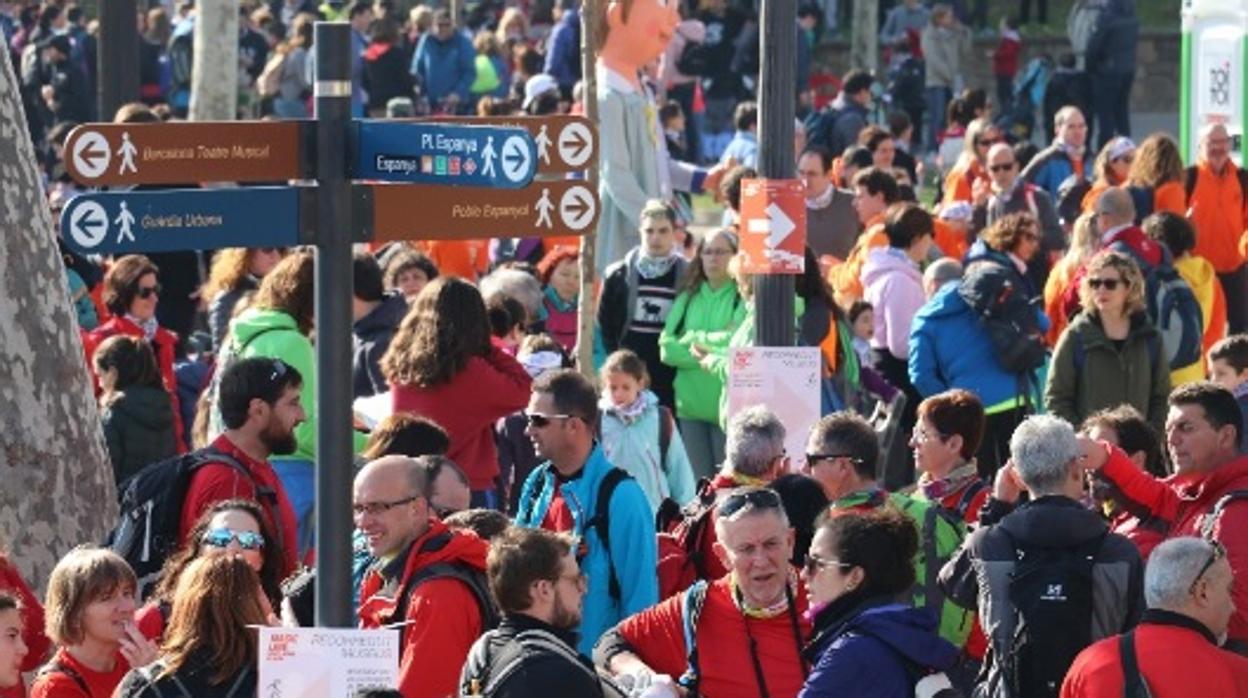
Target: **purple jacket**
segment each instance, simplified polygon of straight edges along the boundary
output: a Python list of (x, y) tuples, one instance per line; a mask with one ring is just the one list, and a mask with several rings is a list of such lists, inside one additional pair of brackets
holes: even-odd
[(911, 322), (925, 301), (921, 275), (917, 266), (901, 249), (889, 247), (878, 247), (870, 250), (861, 273), (866, 299), (874, 309), (875, 326), (871, 346), (875, 348), (885, 348), (895, 357), (903, 361), (907, 360), (909, 352), (909, 338)]

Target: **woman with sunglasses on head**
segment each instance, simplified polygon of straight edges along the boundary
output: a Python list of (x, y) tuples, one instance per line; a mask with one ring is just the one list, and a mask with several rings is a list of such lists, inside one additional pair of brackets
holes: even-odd
[(242, 556), (211, 556), (197, 558), (184, 569), (176, 585), (168, 625), (158, 658), (154, 662), (130, 671), (114, 694), (119, 698), (162, 698), (166, 696), (212, 696), (216, 698), (249, 698), (256, 695), (257, 679), (258, 638), (254, 626), (276, 622), (253, 567)]
[(208, 321), (214, 352), (218, 350), (223, 342), (236, 306), (243, 297), (255, 292), (259, 288), (260, 280), (272, 270), (285, 254), (284, 248), (268, 247), (264, 248), (228, 248), (217, 252), (213, 259), (208, 279), (200, 293), (200, 297), (208, 300)]
[(1004, 135), (988, 118), (976, 118), (968, 124), (964, 144), (964, 148), (957, 161), (949, 171), (944, 180), (943, 206), (958, 201), (976, 203), (977, 193), (981, 192), (985, 197), (989, 190), (989, 181), (986, 166), (988, 152), (994, 145), (1004, 142)]
[(913, 521), (894, 509), (878, 509), (870, 511), (847, 511), (826, 515), (817, 527), (803, 571), (813, 624), (813, 636), (803, 653), (813, 667), (799, 698), (814, 698), (819, 696), (889, 698), (916, 696), (916, 683), (922, 680), (935, 684), (944, 677), (927, 675), (947, 671), (956, 664), (960, 651), (937, 634), (937, 619), (928, 612), (896, 601), (916, 583), (913, 561), (920, 543)]
[(105, 339), (120, 334), (144, 339), (150, 344), (157, 359), (162, 383), (170, 397), (176, 443), (179, 453), (186, 450), (174, 365), (178, 336), (158, 323), (156, 312), (162, 287), (157, 281), (158, 268), (144, 255), (127, 255), (115, 261), (104, 277), (103, 302), (113, 317), (83, 337), (90, 367), (96, 350)]
[(137, 581), (131, 568), (122, 558), (109, 550), (84, 546), (71, 551), (57, 563), (49, 578), (46, 596), (46, 632), (58, 648), (51, 660), (40, 669), (31, 687), (30, 698), (108, 698), (132, 666), (144, 666), (157, 658), (157, 647), (140, 633), (133, 621)]
[(265, 604), (270, 611), (279, 607), (281, 598), (280, 586), (283, 561), (279, 543), (272, 537), (258, 504), (250, 500), (234, 499), (217, 503), (202, 515), (188, 536), (186, 545), (166, 562), (161, 574), (161, 581), (147, 604), (135, 613), (135, 622), (141, 632), (150, 639), (157, 641), (165, 635), (172, 607), (175, 603), (181, 578), (192, 563), (202, 558), (224, 556), (241, 558), (258, 574)]
[(1161, 336), (1149, 321), (1145, 306), (1145, 282), (1139, 268), (1133, 260), (1122, 253), (1108, 250), (1099, 253), (1088, 262), (1080, 287), (1082, 312), (1072, 320), (1057, 342), (1045, 392), (1045, 410), (1076, 425), (1095, 412), (1125, 403), (1135, 407), (1161, 433), (1164, 426), (1170, 382), (1169, 367)]

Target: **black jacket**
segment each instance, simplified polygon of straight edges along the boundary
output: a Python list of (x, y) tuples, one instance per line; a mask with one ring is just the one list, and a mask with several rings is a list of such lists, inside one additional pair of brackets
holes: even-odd
[(122, 681), (115, 694), (118, 698), (199, 698), (205, 696), (216, 698), (250, 698), (257, 695), (257, 673), (253, 661), (246, 664), (242, 670), (222, 683), (212, 684), (209, 679), (214, 670), (207, 658), (192, 657), (176, 674), (157, 678), (164, 666), (160, 660), (146, 667), (131, 670)]
[(1107, 0), (1098, 13), (1088, 47), (1086, 62), (1088, 72), (1095, 74), (1133, 74), (1136, 69), (1136, 52), (1140, 26), (1133, 0)]
[(386, 392), (389, 387), (379, 368), (379, 361), (386, 351), (400, 323), (408, 311), (409, 307), (404, 296), (397, 292), (392, 292), (385, 297), (379, 306), (353, 324), (353, 394), (358, 398)]
[(162, 387), (132, 386), (127, 388), (101, 410), (101, 419), (115, 479), (118, 484), (141, 470), (144, 466), (173, 456), (176, 452), (173, 411), (170, 396)]
[(605, 695), (603, 685), (590, 660), (576, 652), (577, 637), (574, 632), (560, 629), (525, 614), (506, 615), (497, 629), (488, 632), (474, 643), (461, 675), (461, 695), (469, 694), (475, 680), (479, 694), (493, 698), (530, 698), (534, 696), (576, 696), (580, 698), (593, 698)]

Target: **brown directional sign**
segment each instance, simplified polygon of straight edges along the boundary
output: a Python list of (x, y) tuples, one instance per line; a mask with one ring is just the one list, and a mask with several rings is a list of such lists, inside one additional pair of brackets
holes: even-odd
[(597, 155), (597, 129), (590, 120), (584, 117), (567, 115), (535, 116), (470, 117), (420, 117), (415, 121), (455, 124), (519, 127), (527, 129), (537, 145), (538, 158), (537, 163), (539, 174), (558, 174), (581, 171), (587, 168)]
[(593, 230), (598, 218), (600, 206), (597, 195), (585, 182), (577, 180), (537, 181), (521, 189), (478, 189), (439, 185), (381, 184), (358, 184), (354, 186), (354, 215), (363, 227), (359, 239), (378, 241), (422, 239), (473, 239), (499, 237), (583, 235)]
[(289, 121), (265, 122), (188, 122), (133, 124), (84, 124), (74, 129), (66, 140), (64, 159), (69, 174), (81, 184), (90, 186), (156, 184), (178, 184), (198, 182), (278, 182), (311, 177), (311, 158), (303, 157), (304, 143), (311, 143), (311, 122)]

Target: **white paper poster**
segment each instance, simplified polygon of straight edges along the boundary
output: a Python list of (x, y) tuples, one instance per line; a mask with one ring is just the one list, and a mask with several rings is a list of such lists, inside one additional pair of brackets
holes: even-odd
[(790, 459), (790, 467), (796, 471), (804, 464), (805, 445), (811, 428), (820, 418), (821, 404), (820, 381), (821, 360), (819, 347), (742, 347), (732, 349), (728, 374), (728, 413), (730, 417), (745, 408), (761, 404), (766, 406), (778, 416), (786, 431), (785, 447)]
[(259, 698), (353, 698), (361, 688), (398, 688), (399, 629), (298, 628), (264, 627), (259, 629)]

